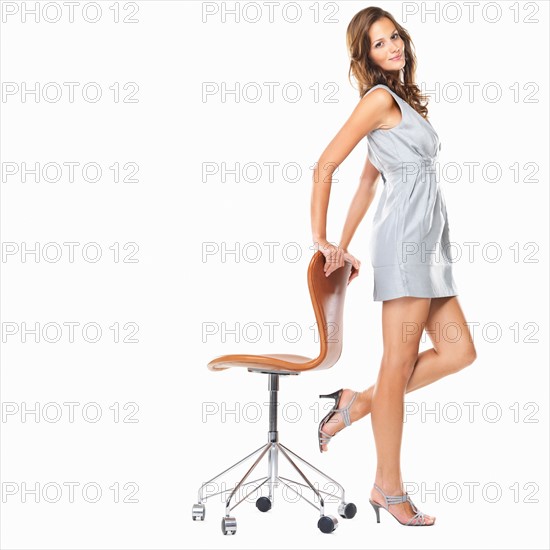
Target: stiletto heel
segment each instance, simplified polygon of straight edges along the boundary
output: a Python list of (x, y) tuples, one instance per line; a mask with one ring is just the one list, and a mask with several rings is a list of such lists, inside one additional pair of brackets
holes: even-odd
[[(371, 499), (369, 501), (375, 510), (377, 518), (377, 523), (380, 523), (380, 507), (384, 508), (387, 511), (402, 525), (413, 526), (432, 526), (435, 522), (435, 516), (432, 523), (426, 523), (426, 514), (419, 511), (410, 498), (407, 492), (403, 495), (395, 495), (387, 496), (377, 484), (374, 484), (374, 488), (376, 488), (385, 499), (385, 505), (376, 502)], [(390, 505), (409, 501), (409, 502), (415, 515), (410, 520), (405, 523), (402, 522), (388, 510)]]
[(331, 398), (336, 400), (339, 399), (340, 396), (343, 391), (343, 389), (341, 389), (337, 391), (330, 394), (319, 395), (320, 398)]
[(330, 441), (336, 434), (331, 435), (324, 432), (323, 428), (333, 415), (338, 412), (342, 413), (345, 426), (351, 426), (351, 420), (349, 411), (359, 392), (354, 392), (354, 393), (349, 403), (341, 409), (337, 408), (344, 390), (343, 388), (330, 394), (319, 395), (320, 398), (329, 398), (334, 399), (335, 402), (333, 407), (321, 421), (318, 428), (318, 435), (319, 449), (322, 454), (323, 451), (322, 446), (328, 444)]
[(373, 501), (372, 499), (369, 499), (369, 501), (372, 506), (373, 507), (376, 514), (377, 519), (377, 523), (380, 523), (380, 514), (379, 510), (381, 506)]

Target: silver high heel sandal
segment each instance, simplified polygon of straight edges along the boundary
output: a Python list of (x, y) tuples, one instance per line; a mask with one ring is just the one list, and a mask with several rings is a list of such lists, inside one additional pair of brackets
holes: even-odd
[[(410, 526), (432, 526), (435, 522), (435, 516), (433, 523), (426, 523), (426, 515), (418, 510), (418, 509), (414, 504), (407, 492), (403, 495), (391, 496), (387, 496), (380, 487), (374, 484), (374, 486), (384, 497), (385, 501), (385, 505), (380, 504), (369, 498), (369, 502), (373, 507), (375, 511), (377, 519), (377, 523), (380, 523), (380, 513), (379, 511), (381, 507), (387, 510), (400, 524)], [(402, 522), (389, 511), (389, 505), (407, 502), (409, 502), (415, 514), (408, 522), (404, 523)]]
[(336, 412), (342, 413), (345, 426), (351, 426), (351, 420), (349, 411), (359, 392), (355, 392), (350, 401), (346, 406), (340, 409), (336, 408), (338, 405), (341, 397), (344, 390), (342, 389), (330, 394), (318, 396), (321, 398), (331, 398), (335, 400), (334, 406), (322, 420), (319, 425), (318, 431), (319, 449), (322, 454), (323, 451), (322, 446), (329, 443), (330, 441), (338, 432), (332, 435), (325, 433), (322, 429), (325, 425)]

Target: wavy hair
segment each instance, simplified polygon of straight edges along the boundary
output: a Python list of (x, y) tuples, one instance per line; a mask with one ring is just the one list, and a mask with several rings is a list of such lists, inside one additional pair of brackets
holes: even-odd
[[(348, 51), (350, 58), (350, 66), (347, 79), (351, 82), (350, 76), (353, 75), (359, 86), (359, 92), (361, 99), (374, 85), (383, 84), (387, 86), (403, 99), (424, 118), (427, 118), (428, 111), (426, 104), (428, 100), (427, 96), (423, 95), (414, 81), (417, 65), (417, 61), (412, 40), (408, 32), (394, 18), (390, 13), (378, 7), (367, 7), (354, 15), (347, 28), (346, 37)], [(369, 36), (369, 30), (374, 23), (384, 17), (391, 19), (404, 43), (404, 54), (406, 62), (403, 71), (403, 84), (390, 72), (385, 71), (373, 62), (369, 55), (371, 48), (371, 42)]]

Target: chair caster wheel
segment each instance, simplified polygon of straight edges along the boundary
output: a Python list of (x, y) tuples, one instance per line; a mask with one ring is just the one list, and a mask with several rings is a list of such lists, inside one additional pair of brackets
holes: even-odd
[(317, 524), (319, 529), (324, 533), (332, 533), (336, 529), (338, 525), (338, 521), (336, 517), (332, 516), (321, 516)]
[(272, 506), (272, 504), (271, 500), (267, 497), (262, 496), (257, 499), (256, 503), (256, 507), (262, 512), (266, 512), (270, 510)]
[(339, 506), (338, 511), (340, 516), (344, 518), (350, 519), (354, 517), (355, 516), (357, 512), (357, 508), (355, 504), (342, 502)]
[(225, 516), (227, 517), (222, 518), (221, 526), (222, 532), (225, 535), (229, 535), (227, 534), (234, 535), (236, 532), (237, 525), (236, 523), (236, 519), (233, 517), (229, 517)]
[(194, 504), (192, 510), (192, 519), (195, 521), (203, 521), (205, 518), (205, 505), (203, 504)]

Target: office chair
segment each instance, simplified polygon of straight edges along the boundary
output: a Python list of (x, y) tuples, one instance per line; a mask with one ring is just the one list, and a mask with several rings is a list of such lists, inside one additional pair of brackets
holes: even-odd
[[(342, 351), (343, 329), (343, 311), (347, 286), (352, 266), (349, 262), (326, 277), (324, 273), (325, 256), (318, 250), (310, 260), (307, 276), (309, 290), (320, 336), (320, 352), (317, 358), (288, 354), (244, 355), (226, 355), (217, 357), (208, 363), (208, 370), (219, 371), (234, 367), (246, 367), (248, 372), (268, 374), (269, 418), (268, 443), (264, 445), (210, 480), (202, 484), (198, 493), (198, 503), (192, 506), (192, 520), (201, 522), (205, 517), (205, 500), (213, 496), (231, 491), (226, 501), (225, 515), (222, 519), (221, 528), (224, 535), (236, 534), (237, 522), (231, 511), (266, 483), (269, 489), (269, 497), (262, 496), (257, 499), (256, 506), (261, 512), (269, 512), (274, 501), (274, 489), (281, 483), (293, 491), (319, 511), (320, 515), (317, 526), (324, 533), (331, 533), (338, 527), (338, 520), (335, 516), (325, 515), (323, 495), (332, 494), (316, 489), (295, 462), (296, 458), (338, 487), (339, 515), (344, 518), (353, 518), (358, 510), (354, 504), (346, 502), (344, 488), (334, 480), (279, 442), (277, 426), (277, 410), (279, 383), (279, 376), (286, 376), (330, 368), (339, 360)], [(202, 494), (206, 486), (258, 453), (256, 460), (233, 489), (227, 489), (208, 495)], [(279, 452), (300, 475), (307, 485), (278, 475), (278, 464)], [(268, 452), (268, 471), (267, 476), (245, 483), (250, 474), (258, 465)], [(231, 506), (232, 500), (240, 488), (256, 482), (261, 482), (252, 492)], [(319, 507), (290, 486), (288, 482), (310, 489), (319, 500)]]

